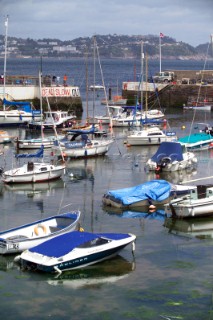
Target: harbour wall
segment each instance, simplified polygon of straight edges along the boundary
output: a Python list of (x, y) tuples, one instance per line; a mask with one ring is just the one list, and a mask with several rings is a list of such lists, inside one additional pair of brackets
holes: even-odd
[(15, 85), (5, 85), (5, 89), (2, 83), (0, 86), (0, 99), (2, 103), (4, 96), (7, 100), (22, 101), (29, 101), (33, 104), (36, 109), (40, 109), (40, 97), (42, 94), (42, 105), (44, 110), (48, 109), (47, 108), (47, 97), (48, 99), (52, 110), (59, 109), (74, 112), (78, 115), (82, 114), (83, 110), (81, 97), (79, 87), (75, 86), (42, 86), (40, 94), (40, 87), (37, 85), (21, 85), (23, 84)]
[[(164, 108), (169, 108), (182, 107), (187, 104), (188, 97), (194, 97), (196, 102), (197, 97), (202, 97), (207, 100), (213, 104), (213, 85), (186, 84), (157, 84), (153, 87), (152, 83), (152, 89), (149, 82), (147, 86), (143, 82), (143, 101), (145, 102), (146, 91), (147, 92), (148, 100), (149, 104), (153, 102), (158, 98), (160, 106)], [(140, 89), (137, 85), (133, 90), (126, 89), (123, 85), (122, 94), (125, 99), (126, 97), (129, 104), (134, 104), (132, 103), (136, 102), (136, 96), (139, 102), (141, 101), (141, 96)], [(156, 106), (157, 109), (159, 106)]]

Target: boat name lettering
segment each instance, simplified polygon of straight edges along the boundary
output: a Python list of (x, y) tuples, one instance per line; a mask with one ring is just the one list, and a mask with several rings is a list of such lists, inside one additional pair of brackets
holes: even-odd
[(166, 135), (169, 136), (175, 136), (177, 134), (174, 132), (167, 132)]
[(14, 249), (15, 250), (19, 249), (19, 244), (17, 243), (12, 243), (14, 244), (9, 244), (8, 248), (9, 246), (9, 249)]

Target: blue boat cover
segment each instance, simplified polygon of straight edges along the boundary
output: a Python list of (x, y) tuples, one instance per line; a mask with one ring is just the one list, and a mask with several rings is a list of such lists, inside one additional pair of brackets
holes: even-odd
[(87, 129), (72, 129), (72, 128), (67, 132), (70, 133), (74, 133), (79, 135), (86, 134), (94, 134), (96, 130), (95, 125), (94, 127), (94, 123), (91, 128)]
[(158, 163), (162, 158), (166, 157), (170, 157), (172, 161), (178, 160), (176, 161), (181, 161), (183, 160), (183, 156), (182, 145), (178, 142), (162, 142), (159, 147), (157, 151), (151, 158), (151, 160)]
[(30, 153), (16, 154), (15, 157), (18, 158), (34, 158), (34, 157), (38, 158), (42, 158), (43, 156), (44, 150), (44, 146), (42, 145), (40, 149), (35, 153)]
[(107, 196), (112, 197), (115, 199), (120, 201), (124, 205), (130, 205), (138, 202), (144, 200), (149, 199), (151, 200), (162, 201), (168, 198), (170, 194), (171, 188), (171, 184), (168, 182), (164, 180), (152, 180), (139, 185), (133, 187), (115, 190), (108, 191)]
[(4, 98), (3, 101), (3, 105), (8, 106), (14, 106), (18, 107), (18, 110), (21, 110), (26, 112), (30, 112), (34, 113), (35, 112), (37, 114), (41, 114), (41, 111), (39, 110), (32, 110), (31, 103), (27, 101), (22, 102), (20, 101), (21, 102), (13, 101), (9, 101)]
[(93, 233), (76, 231), (71, 231), (73, 232), (66, 233), (46, 241), (41, 244), (30, 249), (28, 251), (37, 253), (51, 257), (55, 257), (58, 258), (67, 254), (74, 249), (79, 246), (84, 244), (85, 243), (96, 239), (102, 237), (106, 238), (110, 240), (117, 240), (124, 239), (130, 237), (130, 235), (128, 234), (114, 233), (103, 233), (97, 234)]

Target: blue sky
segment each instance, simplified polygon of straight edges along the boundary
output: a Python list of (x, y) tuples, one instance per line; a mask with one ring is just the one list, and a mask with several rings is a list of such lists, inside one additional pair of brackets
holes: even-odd
[(213, 0), (121, 0), (60, 0), (1, 0), (0, 27), (0, 34), (4, 34), (5, 30), (4, 23), (6, 15), (9, 15), (9, 21), (8, 36), (37, 39), (50, 38), (65, 40), (71, 40), (80, 37), (90, 37), (96, 34), (104, 35), (111, 34), (140, 35), (149, 35), (147, 34), (159, 35), (160, 32), (177, 40), (185, 42), (195, 46), (199, 44), (210, 42), (210, 35), (213, 34)]

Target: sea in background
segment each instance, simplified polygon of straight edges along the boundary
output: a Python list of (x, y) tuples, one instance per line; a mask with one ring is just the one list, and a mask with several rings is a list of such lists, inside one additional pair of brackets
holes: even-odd
[[(24, 272), (13, 262), (14, 256), (0, 257), (0, 312), (2, 319), (85, 319), (89, 320), (112, 319), (171, 319), (204, 320), (213, 319), (212, 268), (213, 230), (213, 217), (202, 219), (181, 220), (172, 221), (164, 216), (163, 209), (153, 213), (132, 211), (117, 212), (112, 209), (107, 209), (102, 206), (102, 197), (106, 191), (133, 186), (158, 177), (144, 171), (144, 165), (148, 158), (156, 151), (157, 147), (127, 147), (125, 142), (128, 129), (113, 128), (116, 141), (106, 156), (85, 160), (68, 161), (65, 177), (60, 181), (31, 185), (21, 185), (7, 186), (0, 183), (0, 231), (61, 212), (81, 209), (81, 225), (86, 231), (99, 232), (133, 232), (137, 237), (135, 254), (132, 256), (131, 247), (127, 247), (114, 259), (83, 269), (66, 272), (61, 275)], [(60, 60), (42, 59), (42, 73), (63, 77), (66, 72), (70, 82), (80, 87), (84, 109), (86, 104), (85, 60), (81, 59)], [(120, 94), (122, 81), (136, 80), (140, 72), (140, 61), (104, 59), (101, 63), (105, 85), (112, 88), (114, 94)], [(198, 184), (212, 184), (212, 178), (198, 181), (190, 181), (213, 175), (213, 149), (197, 152), (198, 162), (196, 170), (164, 174), (159, 177), (175, 183)], [(181, 107), (170, 110), (165, 110), (169, 125), (180, 136), (189, 133), (193, 111), (183, 111)], [(7, 75), (36, 75), (41, 67), (41, 59), (8, 59)], [(204, 61), (176, 61), (164, 60), (161, 69), (190, 69), (203, 70)], [(2, 147), (4, 153), (0, 160), (0, 166), (5, 169), (15, 165), (13, 144)], [(212, 123), (212, 112), (198, 112), (195, 116), (195, 121)], [(99, 103), (104, 94), (99, 91), (96, 95), (95, 113), (103, 114), (106, 108)], [(9, 130), (12, 135), (24, 138), (27, 134), (24, 128)], [(159, 61), (149, 61), (150, 71), (153, 75), (159, 68)], [(93, 61), (90, 65), (90, 84), (93, 84)], [(97, 84), (101, 84), (102, 79), (97, 67)], [(89, 99), (92, 108), (92, 93)], [(47, 158), (51, 151), (45, 151)], [(213, 69), (212, 64), (207, 69)]]

